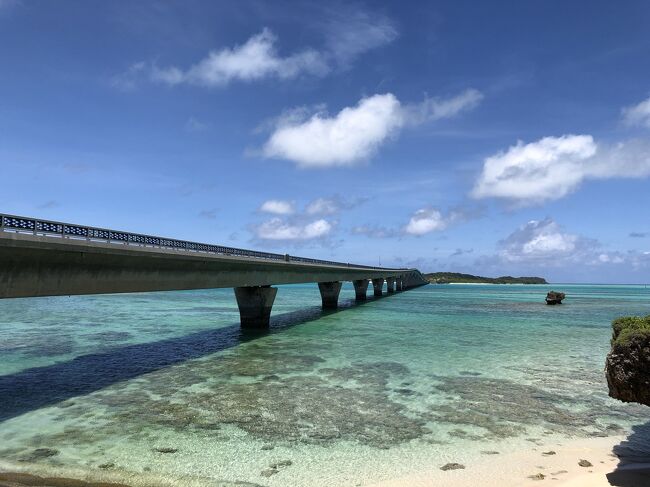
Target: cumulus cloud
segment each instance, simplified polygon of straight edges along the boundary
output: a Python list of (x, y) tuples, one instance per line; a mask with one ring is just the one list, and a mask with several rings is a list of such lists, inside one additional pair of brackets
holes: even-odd
[(625, 124), (632, 126), (642, 126), (650, 128), (650, 97), (635, 105), (623, 108), (622, 113), (622, 117)]
[(591, 135), (564, 135), (560, 137), (548, 137), (526, 144), (520, 141), (506, 151), (498, 153), (485, 159), (482, 171), (471, 193), (476, 198), (497, 197), (516, 201), (522, 205), (533, 204), (561, 198), (573, 191), (586, 179), (629, 178), (638, 178), (650, 176), (650, 144), (644, 140), (629, 140), (610, 146), (597, 144)]
[(303, 168), (317, 168), (337, 166), (353, 166), (371, 157), (379, 147), (392, 137), (396, 136), (405, 125), (418, 124), (424, 121), (450, 117), (475, 106), (480, 100), (480, 94), (475, 90), (470, 90), (448, 100), (438, 99), (434, 100), (426, 99), (423, 103), (415, 105), (403, 105), (392, 93), (378, 94), (361, 99), (356, 106), (346, 107), (334, 115), (329, 115), (323, 108), (307, 118), (304, 110), (292, 110), (290, 116), (277, 118), (274, 130), (262, 149), (264, 157), (290, 160)]
[(260, 206), (259, 211), (267, 213), (275, 214), (280, 215), (287, 215), (291, 214), (295, 212), (294, 204), (290, 201), (278, 200), (267, 200)]
[(540, 275), (559, 282), (593, 279), (594, 269), (598, 269), (598, 279), (604, 282), (619, 280), (622, 273), (635, 274), (641, 283), (645, 281), (650, 263), (650, 252), (631, 250), (624, 251), (607, 249), (598, 241), (567, 230), (553, 219), (547, 218), (542, 220), (532, 220), (522, 225), (505, 238), (497, 243), (497, 250), (495, 254), (479, 256), (473, 264), (475, 269), (487, 274), (498, 275)]
[(446, 228), (448, 221), (443, 216), (441, 212), (432, 208), (426, 208), (424, 209), (420, 209), (415, 212), (404, 229), (405, 233), (412, 235), (419, 236)]
[(209, 87), (219, 87), (224, 86), (234, 80), (251, 81), (269, 77), (284, 79), (294, 78), (302, 74), (323, 75), (329, 70), (322, 54), (312, 49), (304, 49), (293, 54), (283, 57), (278, 54), (275, 45), (278, 38), (266, 27), (262, 32), (251, 37), (244, 44), (210, 52), (207, 57), (186, 70), (175, 67), (160, 68), (155, 66), (151, 74), (153, 80), (173, 85), (184, 83), (199, 85)]
[(224, 47), (210, 51), (205, 57), (187, 68), (173, 65), (161, 67), (155, 63), (147, 62), (136, 63), (124, 73), (113, 77), (113, 83), (117, 88), (131, 90), (138, 82), (146, 79), (171, 86), (185, 84), (214, 88), (224, 87), (235, 81), (250, 82), (272, 78), (284, 80), (294, 79), (300, 76), (323, 76), (338, 68), (346, 68), (358, 57), (366, 52), (390, 43), (397, 37), (398, 33), (392, 21), (386, 17), (350, 8), (344, 9), (323, 9), (318, 12), (324, 18), (314, 22), (315, 30), (321, 30), (325, 38), (321, 49), (306, 47), (289, 54), (281, 54), (277, 46), (278, 38), (270, 29), (265, 28), (242, 43), (231, 47)]
[(565, 231), (560, 225), (550, 218), (539, 221), (534, 219), (519, 228), (499, 243), (501, 248), (499, 253), (500, 257), (509, 262), (528, 261), (560, 262), (568, 258), (575, 258), (598, 246), (596, 242)]
[(272, 218), (256, 227), (256, 237), (263, 240), (282, 240), (287, 241), (308, 240), (325, 237), (332, 231), (332, 224), (324, 219), (315, 220), (304, 224), (290, 223), (279, 218)]

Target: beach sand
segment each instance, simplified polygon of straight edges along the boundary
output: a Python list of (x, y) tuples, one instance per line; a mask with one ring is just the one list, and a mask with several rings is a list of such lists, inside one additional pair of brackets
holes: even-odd
[[(613, 448), (625, 439), (624, 435), (614, 437), (582, 439), (550, 442), (506, 454), (486, 450), (479, 459), (467, 460), (464, 464), (462, 457), (457, 460), (464, 468), (441, 470), (442, 465), (431, 465), (406, 476), (375, 483), (356, 484), (373, 487), (523, 487), (552, 484), (561, 487), (650, 487), (650, 463), (623, 463), (613, 452)], [(48, 475), (43, 469), (30, 472), (28, 467), (21, 472), (0, 472), (0, 487), (46, 486), (51, 487), (108, 487), (176, 485), (176, 480), (167, 478), (151, 476), (147, 478), (137, 474), (120, 478), (114, 473), (95, 474), (84, 480), (65, 478), (52, 473)], [(207, 479), (187, 478), (183, 485), (215, 485)]]
[[(541, 446), (506, 454), (488, 454), (478, 462), (466, 464), (464, 469), (440, 470), (441, 465), (436, 465), (404, 477), (373, 484), (372, 487), (430, 487), (434, 486), (455, 487), (511, 487), (545, 485), (550, 484), (562, 487), (594, 487), (609, 486), (632, 487), (650, 487), (650, 463), (642, 464), (638, 463), (622, 465), (619, 459), (612, 452), (613, 447), (619, 444), (625, 437), (596, 438), (575, 440)], [(581, 460), (587, 460), (592, 466), (585, 467), (578, 465)]]

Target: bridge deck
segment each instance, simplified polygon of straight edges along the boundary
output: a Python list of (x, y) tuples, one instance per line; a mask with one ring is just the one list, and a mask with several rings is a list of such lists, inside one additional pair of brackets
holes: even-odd
[(235, 287), (266, 286), (277, 284), (324, 282), (400, 277), (408, 287), (426, 283), (417, 269), (397, 269), (374, 267), (247, 250), (96, 228), (0, 214), (0, 298), (196, 289)]

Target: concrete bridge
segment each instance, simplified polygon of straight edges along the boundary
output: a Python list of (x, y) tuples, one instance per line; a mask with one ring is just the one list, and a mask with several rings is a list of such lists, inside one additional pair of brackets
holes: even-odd
[(268, 328), (272, 305), (278, 290), (271, 285), (298, 283), (318, 283), (323, 308), (336, 308), (343, 280), (353, 282), (356, 300), (366, 300), (369, 282), (373, 282), (373, 296), (381, 296), (385, 282), (388, 294), (427, 284), (419, 270), (374, 267), (241, 249), (24, 217), (0, 214), (0, 298), (203, 289), (233, 287), (238, 305), (242, 327)]

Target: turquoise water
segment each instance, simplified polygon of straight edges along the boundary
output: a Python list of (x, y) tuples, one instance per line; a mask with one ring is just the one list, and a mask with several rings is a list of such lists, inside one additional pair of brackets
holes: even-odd
[[(609, 400), (602, 367), (609, 347), (611, 319), (624, 314), (650, 314), (650, 290), (642, 286), (554, 285), (569, 296), (562, 306), (545, 306), (543, 299), (550, 286), (432, 285), (355, 305), (351, 285), (344, 286), (340, 312), (322, 313), (316, 285), (280, 286), (269, 334), (242, 334), (232, 289), (225, 290), (0, 300), (0, 467), (96, 478), (122, 479), (133, 484), (146, 484), (162, 477), (182, 485), (360, 485), (406, 474), (421, 466), (461, 460), (469, 463), (484, 450), (506, 451), (556, 438), (620, 435), (650, 419), (649, 408)], [(270, 465), (291, 460), (269, 471)]]

